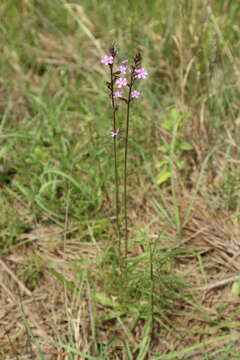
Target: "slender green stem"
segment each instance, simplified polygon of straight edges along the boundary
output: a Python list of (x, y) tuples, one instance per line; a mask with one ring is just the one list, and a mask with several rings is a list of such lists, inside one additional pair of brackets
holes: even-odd
[[(113, 142), (114, 162), (115, 183), (115, 196), (116, 216), (116, 222), (118, 234), (118, 243), (119, 255), (121, 252), (121, 232), (119, 218), (120, 207), (119, 202), (119, 180), (118, 173), (117, 152), (117, 137), (113, 135)], [(116, 110), (114, 98), (114, 93), (113, 89), (114, 85), (113, 71), (113, 67), (111, 66), (110, 66), (111, 86), (111, 101), (112, 105), (113, 123), (113, 131), (115, 132), (117, 131), (116, 124)]]
[(150, 269), (150, 273), (151, 291), (150, 305), (151, 309), (151, 336), (153, 339), (153, 333), (154, 315), (154, 279), (153, 262), (153, 257), (152, 248), (150, 240), (149, 241), (149, 255)]
[(127, 197), (127, 168), (128, 148), (128, 141), (129, 129), (130, 111), (131, 95), (133, 83), (133, 72), (132, 70), (131, 78), (129, 86), (129, 90), (127, 104), (126, 126), (125, 135), (125, 145), (124, 166), (124, 210), (125, 236), (125, 257), (127, 257), (128, 249), (128, 218)]

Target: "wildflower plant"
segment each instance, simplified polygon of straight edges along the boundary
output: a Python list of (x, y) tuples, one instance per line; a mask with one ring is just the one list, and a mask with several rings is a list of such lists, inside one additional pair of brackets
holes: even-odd
[(111, 135), (113, 139), (114, 172), (115, 176), (115, 192), (116, 214), (116, 223), (118, 231), (119, 248), (119, 252), (121, 255), (121, 239), (122, 241), (120, 218), (119, 185), (117, 142), (119, 136), (120, 130), (116, 115), (119, 108), (119, 104), (120, 100), (126, 107), (126, 120), (124, 129), (121, 133), (124, 140), (124, 170), (123, 185), (124, 237), (124, 253), (126, 258), (128, 251), (128, 221), (127, 186), (128, 145), (129, 135), (129, 129), (131, 108), (132, 102), (139, 98), (141, 95), (140, 91), (136, 90), (138, 80), (147, 79), (148, 73), (142, 66), (142, 57), (139, 51), (136, 55), (135, 55), (131, 64), (130, 65), (128, 59), (124, 59), (119, 63), (117, 59), (118, 52), (114, 46), (109, 49), (109, 54), (103, 57), (101, 61), (102, 64), (109, 67), (109, 80), (106, 84), (109, 91), (109, 95), (111, 100), (112, 114), (112, 128)]

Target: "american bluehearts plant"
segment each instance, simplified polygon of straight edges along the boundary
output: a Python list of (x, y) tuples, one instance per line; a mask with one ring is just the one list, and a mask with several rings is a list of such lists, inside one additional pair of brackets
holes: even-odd
[[(114, 172), (115, 180), (115, 193), (116, 215), (116, 223), (118, 235), (118, 245), (120, 255), (121, 253), (121, 244), (122, 236), (121, 232), (120, 215), (119, 186), (118, 160), (117, 151), (118, 148), (117, 141), (120, 135), (124, 138), (124, 168), (123, 191), (124, 224), (124, 254), (127, 258), (128, 248), (128, 218), (127, 195), (127, 178), (128, 150), (129, 130), (131, 106), (134, 101), (140, 98), (141, 94), (136, 88), (139, 80), (146, 79), (149, 73), (142, 67), (142, 57), (139, 51), (136, 55), (135, 55), (131, 64), (130, 65), (128, 59), (117, 60), (118, 53), (115, 47), (110, 47), (108, 55), (104, 56), (100, 62), (109, 68), (109, 80), (106, 84), (109, 91), (109, 95), (111, 100), (112, 114), (112, 128), (111, 135), (113, 139)], [(126, 121), (124, 130), (122, 131), (118, 125), (117, 118), (117, 112), (119, 108), (119, 102), (122, 102), (126, 107)]]

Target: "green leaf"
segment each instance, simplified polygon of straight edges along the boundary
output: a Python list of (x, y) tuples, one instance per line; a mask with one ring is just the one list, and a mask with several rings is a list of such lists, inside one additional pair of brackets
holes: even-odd
[(161, 147), (160, 145), (157, 149), (162, 152), (166, 153), (168, 151), (168, 147), (163, 145)]
[(181, 114), (179, 110), (175, 108), (174, 108), (170, 111), (170, 115), (169, 113), (171, 119), (175, 122), (178, 121), (181, 116)]
[(163, 167), (164, 165), (168, 164), (168, 161), (166, 160), (162, 160), (158, 162), (157, 162), (155, 166), (157, 168)]
[(171, 176), (171, 172), (166, 171), (164, 172), (159, 173), (156, 179), (156, 183), (159, 185), (167, 181)]
[(78, 289), (73, 282), (68, 280), (59, 272), (53, 269), (48, 269), (49, 272), (53, 274), (55, 278), (61, 282), (66, 285), (67, 289), (71, 291), (78, 290)]
[(106, 294), (102, 293), (96, 293), (95, 296), (96, 301), (102, 305), (105, 306), (113, 308), (117, 308), (120, 307), (120, 304), (119, 304), (108, 297)]
[(174, 122), (173, 120), (169, 119), (165, 120), (162, 124), (162, 128), (168, 131), (172, 131), (173, 130)]
[(184, 151), (192, 150), (194, 148), (186, 141), (181, 141), (179, 144), (179, 148)]
[(232, 286), (231, 293), (233, 299), (237, 299), (240, 295), (240, 281), (235, 281)]

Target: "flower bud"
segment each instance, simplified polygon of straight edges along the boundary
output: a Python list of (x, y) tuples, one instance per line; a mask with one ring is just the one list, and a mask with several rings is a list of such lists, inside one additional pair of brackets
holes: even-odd
[(111, 46), (109, 50), (110, 53), (112, 57), (115, 57), (117, 54), (117, 49), (113, 46)]

